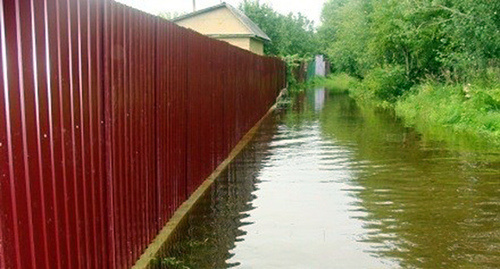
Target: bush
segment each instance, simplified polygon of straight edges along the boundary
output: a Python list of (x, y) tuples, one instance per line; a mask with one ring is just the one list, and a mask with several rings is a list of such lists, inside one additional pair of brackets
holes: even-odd
[(289, 55), (280, 58), (285, 62), (286, 68), (286, 73), (287, 77), (288, 89), (291, 91), (300, 91), (303, 85), (298, 81), (294, 74), (294, 70), (301, 65), (299, 64), (303, 62), (308, 62), (310, 59), (310, 57), (301, 57), (297, 54), (293, 55)]
[(381, 100), (390, 102), (394, 102), (402, 95), (411, 88), (412, 84), (406, 75), (404, 68), (400, 66), (391, 66), (393, 67), (379, 68), (375, 68), (369, 71), (360, 85), (361, 90), (372, 92), (373, 96)]

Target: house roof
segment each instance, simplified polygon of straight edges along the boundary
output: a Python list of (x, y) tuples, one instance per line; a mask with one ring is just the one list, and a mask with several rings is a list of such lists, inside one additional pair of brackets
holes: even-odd
[[(171, 20), (174, 22), (178, 22), (188, 18), (194, 17), (203, 14), (222, 8), (227, 8), (246, 28), (252, 33), (247, 35), (243, 34), (234, 34), (240, 36), (246, 36), (253, 37), (267, 41), (271, 41), (267, 34), (262, 31), (254, 22), (247, 17), (244, 13), (230, 5), (224, 2), (220, 4), (180, 16)], [(231, 35), (224, 35), (227, 36), (233, 36)]]

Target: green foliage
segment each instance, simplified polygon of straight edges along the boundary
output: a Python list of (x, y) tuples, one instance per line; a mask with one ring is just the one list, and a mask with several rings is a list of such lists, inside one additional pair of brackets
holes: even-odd
[(402, 116), (408, 124), (416, 126), (429, 126), (421, 128), (434, 131), (443, 127), (457, 132), (488, 137), (491, 141), (500, 142), (500, 1), (480, 0), (328, 0), (324, 5), (322, 13), (322, 25), (317, 34), (322, 38), (321, 49), (326, 52), (335, 72), (344, 72), (361, 80), (357, 83), (351, 83), (349, 93), (356, 99), (375, 103), (379, 106), (395, 107), (398, 115)]
[(406, 124), (417, 128), (420, 132), (438, 139), (447, 140), (453, 140), (466, 138), (469, 142), (481, 139), (481, 144), (488, 143), (500, 147), (500, 72), (496, 69), (490, 69), (477, 76), (469, 84), (441, 83), (431, 80), (410, 88), (404, 76), (403, 67), (396, 68), (383, 70), (375, 69), (362, 81), (356, 79), (345, 74), (334, 74), (325, 79), (314, 79), (314, 86), (324, 86), (336, 92), (346, 92), (345, 88), (351, 96), (365, 105), (386, 108), (394, 108), (397, 116), (402, 118)]
[(338, 24), (338, 9), (342, 7), (345, 4), (346, 0), (342, 1), (326, 1), (323, 6), (321, 18), (321, 28), (320, 26), (317, 32), (317, 35), (320, 47), (322, 52), (325, 53), (328, 48), (333, 46), (332, 45), (335, 41), (337, 37), (337, 30), (340, 28)]
[(269, 36), (272, 41), (264, 44), (264, 54), (281, 57), (285, 61), (287, 68), (287, 80), (291, 91), (298, 91), (301, 86), (293, 75), (293, 70), (297, 68), (301, 62), (308, 62), (313, 56), (319, 52), (319, 47), (318, 42), (312, 22), (300, 13), (296, 14), (290, 13), (287, 15), (283, 15), (277, 12), (266, 4), (262, 4), (257, 0), (246, 0), (238, 7)]
[(324, 87), (332, 92), (339, 93), (347, 93), (351, 89), (359, 85), (359, 81), (356, 79), (350, 76), (345, 73), (337, 73), (329, 75), (328, 77), (315, 77), (310, 83), (310, 87), (309, 88)]
[(308, 57), (302, 57), (297, 54), (293, 54), (295, 55), (290, 55), (282, 56), (281, 59), (285, 62), (287, 75), (287, 80), (289, 88), (292, 91), (298, 91), (303, 89), (304, 85), (299, 84), (293, 73), (295, 69), (299, 67), (301, 62), (307, 62), (311, 59)]
[(412, 84), (407, 78), (404, 68), (400, 66), (388, 67), (383, 68), (375, 68), (369, 71), (363, 80), (359, 80), (345, 73), (336, 73), (331, 75), (324, 79), (315, 81), (316, 85), (321, 85), (335, 92), (349, 92), (355, 99), (382, 104), (382, 106), (390, 105), (392, 103), (396, 102), (400, 96), (401, 96), (411, 88)]
[(160, 266), (161, 268), (174, 269), (190, 269), (190, 267), (186, 265), (185, 264), (183, 261), (181, 261), (174, 257), (168, 257), (160, 260)]
[(366, 8), (363, 0), (354, 0), (350, 1), (340, 0), (330, 1), (325, 3), (322, 15), (322, 25), (318, 31), (318, 36), (323, 40), (321, 49), (327, 54), (335, 72), (345, 72), (354, 76), (361, 77), (366, 62), (364, 61), (368, 36), (368, 19), (366, 16)]
[(443, 2), (433, 5), (444, 12), (448, 21), (442, 25), (443, 38), (440, 40), (443, 44), (444, 49), (439, 51), (438, 58), (445, 70), (449, 70), (452, 79), (456, 81), (470, 80), (471, 76), (479, 72), (483, 72), (488, 66), (498, 66), (500, 55), (500, 2), (487, 0), (460, 0), (460, 1)]
[(371, 91), (373, 94), (373, 96), (383, 101), (395, 102), (399, 96), (400, 96), (411, 87), (411, 83), (408, 79), (404, 68), (400, 66), (393, 66), (395, 67), (375, 68), (371, 69), (367, 74), (365, 78), (359, 86), (365, 91)]
[(292, 85), (296, 85), (297, 84), (297, 80), (296, 79), (293, 75), (293, 70), (299, 66), (300, 61), (300, 57), (297, 55), (290, 55), (282, 57), (282, 59), (285, 63), (286, 67), (287, 82)]
[(458, 82), (469, 81), (474, 74), (482, 72), (489, 66), (498, 66), (500, 55), (500, 2), (488, 0), (431, 0), (328, 0), (324, 6), (322, 16), (323, 24), (317, 34), (323, 38), (322, 46), (329, 56), (335, 70), (362, 78), (373, 68), (383, 68), (387, 65), (404, 67), (407, 78), (413, 82), (418, 82), (429, 76), (442, 80)]
[(490, 89), (485, 89), (480, 87), (475, 84), (469, 84), (464, 87), (455, 85), (437, 84), (432, 82), (428, 82), (415, 88), (414, 90), (396, 103), (395, 108), (398, 116), (402, 117), (409, 125), (413, 125), (420, 129), (428, 129), (445, 128), (450, 129), (457, 133), (462, 133), (486, 138), (491, 142), (495, 144), (500, 144), (500, 100), (496, 94), (500, 91), (500, 82), (496, 81), (496, 86)]
[(315, 54), (318, 50), (318, 44), (313, 27), (313, 23), (300, 13), (296, 14), (290, 13), (286, 16), (279, 13), (266, 4), (262, 4), (258, 1), (246, 0), (240, 5), (240, 9), (270, 37), (271, 42), (264, 45), (264, 51), (266, 55), (282, 56), (297, 55), (301, 57), (309, 56)]

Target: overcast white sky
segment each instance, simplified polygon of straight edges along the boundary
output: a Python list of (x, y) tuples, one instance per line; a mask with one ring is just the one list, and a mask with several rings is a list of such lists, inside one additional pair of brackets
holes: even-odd
[[(306, 16), (310, 19), (314, 21), (317, 26), (320, 22), (320, 16), (322, 7), (325, 0), (260, 0), (260, 2), (270, 4), (274, 9), (283, 14), (287, 14), (290, 12), (297, 13), (299, 12)], [(187, 13), (192, 12), (192, 0), (115, 0), (153, 14), (157, 14), (163, 12), (170, 12)], [(196, 0), (196, 8), (201, 9), (221, 3), (221, 0)], [(226, 0), (224, 1), (236, 7), (244, 0)]]

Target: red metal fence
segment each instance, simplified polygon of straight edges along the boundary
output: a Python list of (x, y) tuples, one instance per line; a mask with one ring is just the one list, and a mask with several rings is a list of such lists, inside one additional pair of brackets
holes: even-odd
[(280, 60), (259, 56), (179, 27), (158, 18), (107, 0), (1, 0), (0, 9), (0, 268), (124, 268), (132, 265), (181, 203), (185, 200), (228, 154), (245, 133), (264, 115), (285, 83), (284, 65)]

